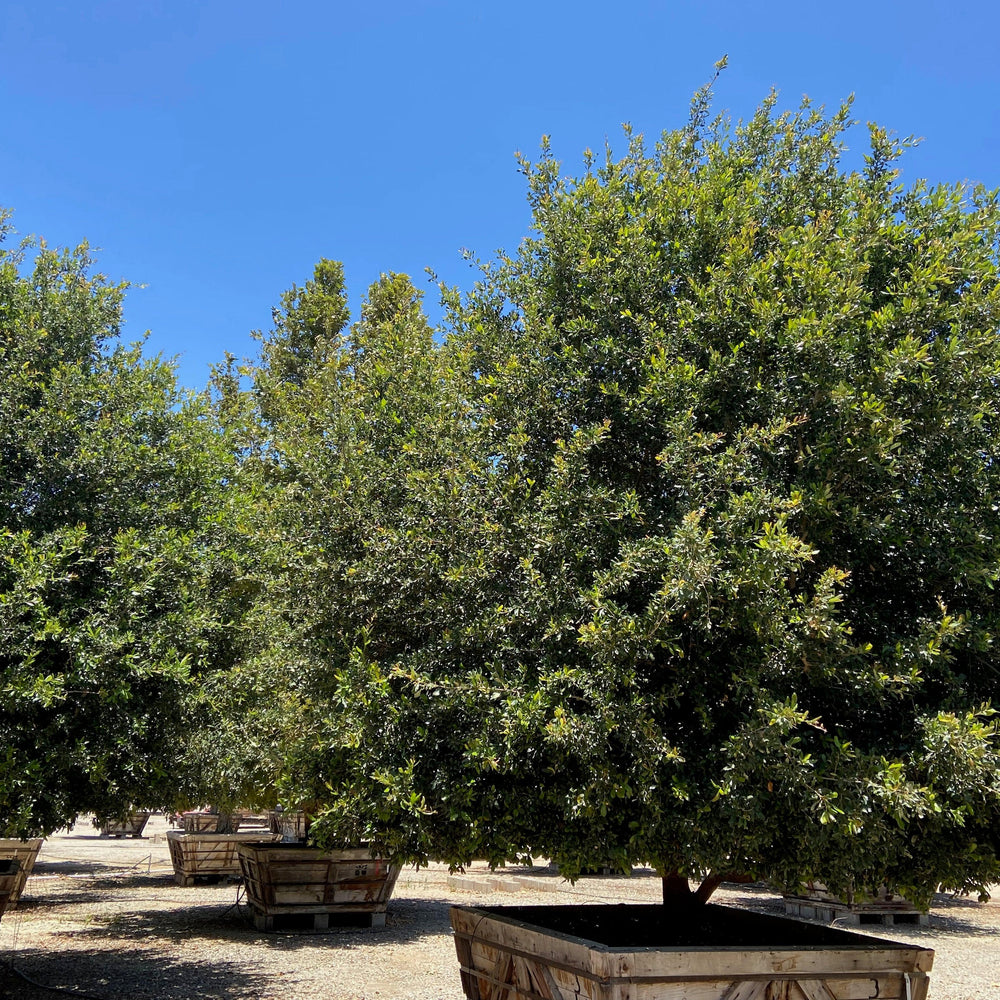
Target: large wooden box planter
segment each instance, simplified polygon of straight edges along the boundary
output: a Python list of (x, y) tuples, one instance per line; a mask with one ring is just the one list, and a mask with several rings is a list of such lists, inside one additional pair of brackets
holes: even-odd
[(101, 836), (121, 838), (127, 836), (135, 838), (141, 837), (150, 816), (149, 812), (136, 811), (129, 814), (125, 820), (117, 819), (107, 819), (100, 822), (100, 828)]
[(0, 919), (11, 904), (10, 902), (19, 881), (21, 868), (20, 863), (16, 858), (0, 859)]
[(31, 873), (43, 842), (41, 838), (24, 841), (16, 839), (0, 839), (0, 862), (7, 860), (18, 860), (19, 868), (14, 885), (6, 904), (8, 909), (14, 908), (22, 893), (27, 880)]
[(177, 884), (183, 886), (193, 886), (196, 880), (203, 877), (220, 878), (240, 875), (240, 864), (236, 851), (240, 841), (249, 839), (268, 841), (276, 841), (278, 836), (265, 832), (246, 834), (188, 833), (177, 830), (169, 830), (166, 835)]
[(362, 919), (373, 927), (384, 926), (386, 908), (400, 870), (399, 866), (380, 858), (373, 858), (367, 847), (349, 848), (328, 852), (303, 844), (240, 844), (238, 851), (248, 901), (254, 913), (256, 927), (261, 930), (273, 930), (277, 921), (296, 915), (309, 918), (315, 930), (327, 928), (331, 915)]
[(685, 912), (656, 905), (584, 905), (568, 906), (451, 907), (451, 918), (465, 996), (471, 1000), (874, 1000), (922, 1000), (926, 998), (933, 951), (852, 932), (715, 905)]

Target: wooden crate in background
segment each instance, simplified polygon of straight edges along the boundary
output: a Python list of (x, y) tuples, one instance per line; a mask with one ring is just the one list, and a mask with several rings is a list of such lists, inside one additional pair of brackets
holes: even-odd
[(240, 864), (236, 851), (238, 844), (243, 840), (277, 841), (279, 836), (265, 832), (257, 832), (245, 834), (189, 833), (171, 829), (166, 835), (177, 884), (184, 886), (194, 886), (196, 879), (204, 877), (220, 878), (239, 875)]
[(117, 819), (107, 819), (101, 822), (100, 828), (101, 836), (121, 838), (127, 836), (135, 838), (141, 837), (150, 816), (149, 811), (137, 811), (130, 814), (125, 820)]
[(0, 861), (15, 859), (19, 862), (19, 870), (13, 889), (7, 902), (7, 908), (11, 910), (15, 906), (23, 891), (27, 880), (32, 871), (43, 841), (40, 837), (24, 841), (17, 839), (0, 839)]
[(348, 848), (327, 852), (307, 845), (282, 843), (278, 844), (241, 844), (237, 849), (249, 903), (254, 913), (257, 929), (271, 930), (286, 917), (309, 917), (315, 930), (327, 927), (331, 916), (356, 917), (374, 927), (384, 926), (386, 909), (401, 868), (384, 859), (372, 857), (367, 847)]
[(183, 833), (216, 833), (223, 818), (220, 814), (197, 811), (181, 813), (179, 820)]
[(301, 811), (290, 810), (284, 811), (272, 810), (267, 813), (269, 828), (272, 832), (281, 834), (283, 841), (288, 842), (306, 841), (309, 824), (305, 813)]

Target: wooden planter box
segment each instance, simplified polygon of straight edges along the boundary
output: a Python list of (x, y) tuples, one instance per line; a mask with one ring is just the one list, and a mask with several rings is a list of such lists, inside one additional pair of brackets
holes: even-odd
[(129, 814), (126, 820), (112, 819), (103, 820), (100, 824), (101, 836), (121, 838), (128, 836), (135, 838), (141, 837), (146, 824), (150, 816), (149, 812), (136, 811)]
[(184, 833), (218, 833), (218, 828), (224, 817), (218, 813), (196, 812), (188, 812), (180, 815), (179, 820)]
[(19, 870), (12, 890), (6, 903), (7, 909), (12, 909), (16, 904), (32, 871), (43, 841), (39, 838), (25, 841), (14, 839), (0, 839), (0, 862), (7, 860), (17, 860), (19, 864)]
[[(180, 814), (178, 818), (183, 831), (189, 833), (218, 833), (228, 817), (224, 814), (195, 811)], [(268, 832), (267, 816), (255, 815), (245, 811), (237, 811), (229, 815), (228, 819), (231, 833), (235, 833), (245, 829), (252, 829), (256, 832), (261, 831)]]
[(928, 912), (919, 910), (913, 903), (883, 886), (870, 898), (857, 896), (850, 891), (845, 897), (836, 896), (821, 882), (814, 881), (803, 884), (801, 893), (784, 894), (784, 907), (787, 914), (799, 918), (821, 920), (828, 923), (838, 919), (856, 925), (929, 924)]
[(248, 838), (276, 842), (277, 836), (265, 832), (249, 834), (188, 833), (172, 829), (166, 834), (177, 885), (193, 886), (197, 878), (206, 877), (220, 878), (239, 875), (241, 866), (236, 851), (239, 842)]
[(20, 879), (21, 869), (20, 862), (15, 858), (0, 859), (0, 920), (11, 903), (11, 898), (14, 894)]
[(308, 833), (308, 821), (305, 813), (300, 811), (287, 811), (281, 812), (271, 809), (267, 814), (269, 828), (272, 832), (280, 834), (284, 842), (292, 842), (305, 841)]
[(302, 844), (276, 844), (241, 844), (238, 850), (248, 901), (254, 913), (255, 925), (259, 930), (274, 930), (276, 920), (296, 915), (310, 917), (314, 929), (326, 929), (330, 916), (358, 916), (374, 927), (384, 926), (386, 908), (400, 870), (399, 866), (380, 858), (372, 858), (367, 847), (350, 848), (327, 852)]
[(931, 950), (803, 922), (709, 904), (697, 911), (671, 910), (655, 905), (618, 905), (474, 907), (451, 906), (451, 916), (464, 991), (469, 1000), (785, 1000), (925, 1000), (933, 954)]

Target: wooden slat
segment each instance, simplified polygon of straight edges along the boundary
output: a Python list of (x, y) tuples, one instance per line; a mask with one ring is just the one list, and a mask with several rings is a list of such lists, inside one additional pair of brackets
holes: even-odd
[(581, 939), (566, 936), (555, 937), (530, 927), (489, 918), (485, 911), (472, 907), (452, 906), (450, 911), (453, 928), (456, 934), (467, 934), (474, 940), (481, 939), (515, 952), (523, 953), (531, 957), (545, 957), (553, 967), (570, 969), (582, 977), (592, 979), (611, 978), (605, 973), (603, 956), (595, 952)]
[(539, 992), (548, 1000), (560, 1000), (562, 994), (547, 965), (543, 962), (531, 963), (530, 968)]
[(772, 974), (786, 975), (795, 974), (809, 978), (819, 978), (831, 971), (851, 974), (919, 971), (925, 963), (929, 967), (934, 951), (904, 946), (888, 949), (874, 945), (869, 949), (809, 948), (782, 950), (752, 949), (671, 949), (613, 953), (611, 977), (636, 978), (665, 975), (665, 955), (670, 955), (670, 971), (666, 978), (720, 978), (734, 961), (746, 975), (757, 976)]
[(757, 982), (747, 981), (733, 983), (723, 996), (721, 1000), (764, 1000), (766, 990), (769, 984), (763, 981)]
[(508, 1000), (510, 992), (509, 988), (512, 979), (514, 966), (514, 958), (508, 954), (500, 953), (497, 958), (491, 974), (488, 980), (490, 984), (490, 989), (488, 994), (489, 1000)]
[[(806, 1000), (838, 1000), (823, 980), (817, 980), (801, 979), (796, 981), (796, 985)], [(868, 997), (864, 1000), (871, 1000), (873, 994), (869, 993)]]

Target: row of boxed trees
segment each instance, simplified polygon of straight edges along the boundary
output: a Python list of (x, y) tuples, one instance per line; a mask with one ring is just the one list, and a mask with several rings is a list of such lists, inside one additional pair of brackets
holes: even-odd
[(850, 109), (777, 114), (773, 97), (745, 124), (710, 118), (710, 92), (697, 93), (688, 124), (650, 147), (629, 132), (627, 150), (566, 179), (546, 145), (538, 162), (522, 161), (534, 220), (517, 253), (489, 262), (468, 294), (444, 289), (445, 321), (432, 330), (410, 279), (390, 273), (372, 286), (352, 326), (339, 264), (321, 260), (310, 282), (285, 294), (256, 361), (220, 365), (209, 398), (181, 393), (168, 365), (115, 345), (123, 290), (92, 274), (86, 253), (9, 251), (0, 262), (0, 488), (4, 491), (0, 601), (0, 828), (16, 834), (47, 832), (79, 813), (175, 799), (310, 803), (320, 842), (366, 841), (404, 861), (552, 858), (571, 876), (592, 865), (650, 863), (681, 893), (687, 880), (739, 872), (789, 885), (816, 876), (832, 888), (893, 883), (919, 901), (939, 883), (968, 890), (1000, 879), (1000, 743), (991, 705), (997, 694), (1000, 367), (997, 197), (985, 190), (900, 184), (896, 164), (906, 145), (873, 125), (863, 166), (843, 164)]

